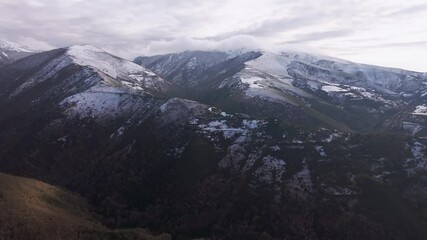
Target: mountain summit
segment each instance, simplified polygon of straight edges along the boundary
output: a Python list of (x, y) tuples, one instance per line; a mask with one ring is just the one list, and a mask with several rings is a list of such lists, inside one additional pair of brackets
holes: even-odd
[(0, 39), (0, 66), (3, 64), (15, 61), (19, 59), (30, 55), (36, 52), (26, 47), (16, 43)]

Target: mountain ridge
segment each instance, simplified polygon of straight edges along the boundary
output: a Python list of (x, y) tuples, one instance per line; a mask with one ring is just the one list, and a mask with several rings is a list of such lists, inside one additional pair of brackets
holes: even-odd
[[(142, 67), (89, 46), (77, 46), (33, 54), (0, 67), (0, 171), (34, 178), (66, 188), (87, 198), (102, 218), (102, 223), (111, 228), (147, 227), (154, 232), (168, 232), (175, 238), (266, 239), (424, 239), (426, 217), (424, 208), (427, 197), (424, 177), (427, 167), (427, 131), (424, 78), (419, 76), (396, 77), (395, 73), (356, 74), (351, 67), (325, 59), (297, 61), (287, 56), (257, 52), (222, 53), (201, 51), (142, 58)], [(373, 84), (384, 77), (383, 85)]]
[(0, 39), (0, 66), (20, 59), (30, 55), (36, 52), (36, 51), (29, 49), (29, 48), (16, 43)]

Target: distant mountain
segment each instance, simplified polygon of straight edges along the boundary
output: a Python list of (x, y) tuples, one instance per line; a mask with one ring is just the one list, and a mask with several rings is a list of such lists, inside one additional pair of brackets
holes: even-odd
[[(320, 124), (345, 131), (355, 130), (360, 131), (388, 128), (401, 128), (403, 122), (413, 120), (416, 109), (423, 109), (424, 104), (427, 100), (427, 74), (403, 70), (365, 65), (329, 57), (295, 52), (272, 53), (268, 52), (244, 52), (239, 55), (228, 54), (224, 52), (204, 52), (196, 51), (160, 56), (135, 58), (135, 62), (152, 69), (166, 80), (181, 87), (181, 92), (180, 96), (210, 104), (232, 111), (238, 111), (263, 116), (267, 115), (278, 117), (297, 124), (304, 123), (308, 125), (316, 125)], [(364, 115), (363, 119), (359, 118)]]
[(27, 47), (19, 45), (19, 44), (3, 40), (0, 39), (0, 65), (12, 62), (35, 53), (36, 52), (32, 50)]
[(106, 226), (113, 228), (145, 227), (154, 232), (168, 232), (173, 238), (258, 239), (421, 239), (426, 235), (426, 192), (427, 148), (425, 74), (407, 71), (362, 65), (322, 56), (299, 53), (272, 53), (260, 51), (210, 52), (198, 51), (139, 58), (134, 61), (144, 66), (114, 56), (95, 47), (83, 45), (36, 53), (0, 67), (0, 171), (36, 178), (81, 194), (92, 204)]

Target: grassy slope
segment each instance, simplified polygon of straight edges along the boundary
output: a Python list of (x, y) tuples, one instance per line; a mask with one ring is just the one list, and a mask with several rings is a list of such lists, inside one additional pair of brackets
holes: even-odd
[(78, 195), (68, 191), (36, 180), (8, 175), (0, 172), (0, 239), (111, 239), (171, 239), (165, 234), (154, 237), (146, 231), (142, 229), (122, 230), (111, 230), (101, 224), (89, 211), (89, 207), (84, 199)]

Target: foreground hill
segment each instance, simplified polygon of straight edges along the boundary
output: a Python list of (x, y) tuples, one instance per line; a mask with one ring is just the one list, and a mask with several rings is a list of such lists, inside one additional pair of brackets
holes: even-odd
[(36, 180), (8, 175), (0, 172), (0, 210), (0, 239), (25, 239), (29, 240), (44, 239), (76, 239), (126, 239), (155, 240), (170, 239), (167, 235), (163, 235), (155, 237), (148, 232), (142, 229), (124, 230), (112, 230), (102, 225), (95, 215), (91, 212), (90, 208), (85, 199), (79, 195), (58, 187), (52, 186)]

